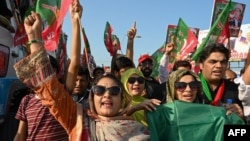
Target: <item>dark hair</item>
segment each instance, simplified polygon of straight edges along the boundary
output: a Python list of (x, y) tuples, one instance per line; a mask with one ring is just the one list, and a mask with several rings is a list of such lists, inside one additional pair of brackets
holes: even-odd
[(99, 70), (103, 71), (104, 74), (105, 71), (103, 67), (96, 67), (93, 71), (93, 76), (95, 76), (97, 71)]
[(84, 76), (82, 75), (86, 76), (87, 79), (90, 80), (90, 76), (89, 71), (87, 67), (80, 66), (78, 70), (78, 75), (80, 76)]
[(174, 71), (178, 70), (179, 67), (189, 67), (191, 70), (192, 66), (191, 63), (189, 61), (185, 60), (179, 60), (175, 62), (172, 69)]
[(132, 60), (125, 56), (120, 56), (116, 58), (115, 59), (112, 63), (111, 66), (111, 71), (112, 73), (116, 71), (118, 72), (121, 70), (119, 69), (130, 67), (134, 68), (135, 66)]
[(220, 44), (216, 43), (213, 43), (208, 45), (201, 51), (198, 61), (199, 63), (203, 63), (209, 56), (212, 53), (217, 52), (221, 53), (225, 55), (227, 61), (228, 61), (230, 57), (230, 53), (229, 49), (228, 49), (223, 45), (225, 44), (218, 43)]

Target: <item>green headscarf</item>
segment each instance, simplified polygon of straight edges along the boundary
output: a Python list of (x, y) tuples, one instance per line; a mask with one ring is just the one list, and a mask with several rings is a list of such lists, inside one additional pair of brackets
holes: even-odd
[[(121, 79), (122, 82), (124, 86), (125, 92), (124, 97), (124, 101), (123, 103), (127, 104), (129, 101), (132, 96), (132, 98), (131, 105), (133, 106), (139, 104), (145, 100), (146, 99), (142, 96), (134, 96), (130, 95), (130, 93), (127, 87), (127, 82), (129, 77), (130, 77), (134, 74), (138, 75), (139, 76), (144, 77), (141, 71), (140, 71), (136, 68), (131, 68), (127, 70), (122, 74)], [(145, 117), (144, 110), (139, 110), (141, 111), (136, 111), (136, 112), (132, 114), (133, 119), (141, 123), (146, 127), (147, 127), (147, 122), (145, 121)]]
[[(185, 75), (191, 75), (198, 81), (200, 81), (199, 77), (193, 72), (189, 70), (175, 70), (177, 71), (173, 71), (170, 75), (166, 83), (167, 94), (166, 99), (167, 102), (173, 102), (171, 101), (175, 100), (175, 89), (174, 85), (176, 81), (177, 81), (182, 77)], [(197, 97), (200, 92), (199, 90), (197, 95)]]
[[(122, 82), (126, 93), (125, 96), (125, 100), (128, 101), (131, 96), (129, 91), (127, 87), (127, 82), (129, 77), (130, 77), (134, 74), (138, 75), (139, 76), (144, 77), (141, 71), (136, 68), (131, 68), (127, 70), (122, 74), (121, 78), (121, 82)], [(133, 101), (138, 101), (142, 102), (145, 98), (141, 96), (132, 96), (132, 104), (133, 106)]]

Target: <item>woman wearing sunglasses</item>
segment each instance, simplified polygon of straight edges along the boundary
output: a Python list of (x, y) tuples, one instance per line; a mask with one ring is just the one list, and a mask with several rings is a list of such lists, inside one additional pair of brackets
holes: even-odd
[(200, 101), (201, 95), (201, 87), (199, 79), (197, 75), (191, 71), (189, 70), (177, 70), (173, 72), (172, 72), (169, 77), (166, 84), (167, 90), (167, 102), (170, 102), (174, 100), (179, 100), (189, 102), (202, 102)]
[(121, 80), (124, 86), (125, 92), (125, 96), (124, 103), (129, 104), (130, 104), (130, 98), (132, 97), (131, 107), (127, 110), (127, 115), (131, 115), (135, 120), (141, 123), (146, 127), (147, 127), (147, 123), (145, 119), (144, 110), (146, 110), (150, 111), (155, 110), (157, 105), (160, 105), (161, 101), (156, 99), (147, 99), (142, 96), (145, 86), (145, 80), (143, 76), (142, 72), (135, 68), (132, 68), (127, 70), (122, 74), (121, 79)]
[(103, 76), (97, 80), (91, 91), (89, 98), (89, 109), (84, 109), (82, 105), (73, 101), (68, 92), (64, 89), (63, 85), (59, 82), (47, 56), (47, 53), (42, 42), (41, 32), (42, 22), (40, 15), (32, 11), (32, 14), (25, 18), (24, 25), (29, 41), (35, 41), (30, 44), (30, 47), (31, 54), (24, 58), (14, 65), (18, 78), (29, 87), (35, 91), (40, 99), (43, 105), (49, 108), (50, 112), (55, 118), (64, 128), (69, 136), (70, 141), (81, 141), (126, 140), (131, 140), (140, 141), (149, 140), (149, 136), (146, 128), (139, 123), (131, 119), (131, 117), (123, 116), (123, 110), (126, 106), (126, 104), (122, 104), (123, 98), (123, 90), (121, 82), (113, 76), (109, 75)]

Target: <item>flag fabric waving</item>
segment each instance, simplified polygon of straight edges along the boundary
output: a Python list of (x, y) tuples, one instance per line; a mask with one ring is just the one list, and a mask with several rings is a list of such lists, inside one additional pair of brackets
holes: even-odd
[[(44, 45), (47, 51), (52, 51), (57, 49), (59, 41), (61, 30), (62, 23), (67, 12), (70, 4), (71, 4), (73, 0), (36, 0), (32, 6), (27, 10), (25, 16), (29, 15), (31, 11), (34, 11), (40, 14), (46, 26), (43, 31), (42, 33), (42, 37), (44, 42)], [(21, 45), (27, 42), (27, 36), (22, 29), (22, 25), (18, 31), (19, 32), (21, 33), (16, 33), (14, 43), (15, 46)], [(18, 36), (21, 35), (20, 37)]]
[(46, 50), (52, 51), (56, 49), (57, 49), (58, 44), (61, 30), (62, 23), (65, 16), (69, 8), (69, 6), (72, 2), (74, 0), (53, 0), (55, 1), (47, 0), (38, 0), (37, 3), (36, 7), (36, 11), (40, 13), (44, 19), (46, 19), (48, 26), (43, 30), (42, 34), (42, 38), (43, 38)]
[(174, 102), (162, 104), (158, 106), (156, 110), (146, 113), (146, 117), (148, 122), (150, 134), (150, 140), (155, 141), (167, 141), (165, 140), (174, 141), (223, 141), (223, 133), (224, 125), (245, 125), (244, 121), (240, 117), (233, 113), (227, 115), (225, 110), (221, 107), (212, 106), (206, 104), (192, 103), (176, 100)]
[(228, 20), (229, 12), (230, 12), (231, 0), (227, 3), (227, 5), (226, 6), (220, 14), (213, 24), (206, 37), (199, 46), (192, 56), (191, 59), (197, 61), (198, 57), (199, 57), (200, 53), (207, 44), (216, 43), (218, 39), (221, 39), (220, 34), (221, 36), (221, 33), (225, 26)]
[(106, 48), (112, 57), (114, 54), (115, 56), (116, 50), (115, 46), (113, 46), (113, 39), (115, 39), (115, 36), (112, 37), (112, 34), (113, 30), (109, 22), (107, 20), (104, 33), (104, 43), (106, 47)]
[(198, 43), (198, 40), (194, 33), (192, 31), (185, 23), (182, 19), (183, 18), (179, 18), (178, 25), (175, 34), (174, 40), (177, 52), (177, 60), (183, 59), (187, 57), (188, 57), (189, 53), (193, 52)]

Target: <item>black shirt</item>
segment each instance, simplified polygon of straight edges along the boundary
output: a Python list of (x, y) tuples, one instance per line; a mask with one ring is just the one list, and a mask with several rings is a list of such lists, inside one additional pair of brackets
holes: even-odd
[[(226, 103), (227, 101), (227, 99), (232, 99), (232, 103), (236, 103), (240, 105), (242, 107), (241, 101), (239, 100), (238, 95), (238, 85), (233, 82), (229, 81), (230, 80), (223, 79), (221, 82), (221, 84), (223, 80), (225, 85), (225, 86), (223, 94), (220, 102), (222, 103)], [(209, 88), (212, 99), (214, 99), (218, 90), (220, 85), (213, 91), (212, 92), (211, 88)], [(204, 103), (206, 104), (210, 104), (211, 102), (211, 100), (210, 102), (203, 91), (203, 95)]]
[(146, 98), (151, 99), (157, 99), (161, 101), (163, 102), (161, 103), (165, 103), (166, 99), (166, 82), (161, 84), (156, 80), (153, 78), (149, 80), (147, 79), (145, 79), (145, 84), (146, 94)]

